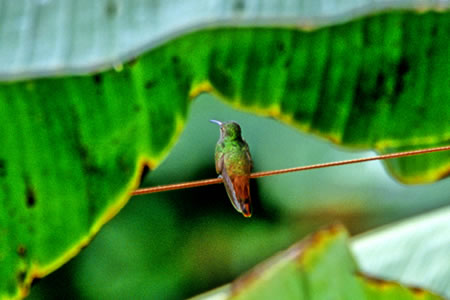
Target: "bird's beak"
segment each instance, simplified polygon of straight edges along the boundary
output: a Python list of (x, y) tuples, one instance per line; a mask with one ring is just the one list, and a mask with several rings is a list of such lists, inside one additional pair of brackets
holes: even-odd
[(210, 120), (210, 122), (214, 123), (220, 126), (222, 126), (223, 123), (217, 120)]

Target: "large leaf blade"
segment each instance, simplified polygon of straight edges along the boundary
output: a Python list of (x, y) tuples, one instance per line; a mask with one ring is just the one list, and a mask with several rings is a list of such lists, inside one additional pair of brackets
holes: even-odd
[(395, 280), (412, 285), (425, 287), (447, 297), (450, 297), (450, 288), (448, 284), (450, 277), (450, 221), (450, 207), (445, 207), (433, 212), (403, 221), (398, 224), (390, 225), (356, 237), (352, 241), (352, 250), (362, 270), (373, 275), (391, 280)]
[(432, 0), (386, 1), (376, 1), (364, 0), (359, 2), (331, 0), (321, 3), (311, 0), (289, 0), (277, 3), (269, 0), (229, 1), (194, 0), (178, 1), (101, 0), (94, 2), (87, 0), (72, 1), (56, 0), (16, 1), (0, 0), (0, 79), (7, 80), (40, 76), (83, 74), (109, 68), (139, 55), (145, 50), (150, 50), (167, 41), (207, 26), (212, 27), (251, 25), (275, 27), (292, 27), (292, 25), (308, 29), (345, 22), (356, 18), (388, 9), (439, 10), (447, 9), (450, 4), (447, 0), (437, 2)]
[(227, 286), (194, 298), (197, 299), (329, 299), (443, 299), (436, 295), (418, 288), (410, 288), (397, 283), (369, 277), (358, 272), (358, 268), (348, 248), (347, 234), (342, 226), (334, 226), (316, 233), (256, 267)]

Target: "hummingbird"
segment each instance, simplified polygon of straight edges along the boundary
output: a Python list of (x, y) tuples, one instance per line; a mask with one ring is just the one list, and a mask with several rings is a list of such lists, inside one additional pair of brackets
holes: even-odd
[(235, 122), (221, 122), (213, 119), (209, 121), (220, 126), (220, 137), (216, 145), (215, 152), (215, 166), (217, 174), (223, 178), (224, 184), (228, 195), (234, 208), (245, 217), (251, 217), (252, 212), (251, 208), (250, 187), (249, 183), (252, 166), (253, 164), (248, 145), (242, 138), (240, 125)]

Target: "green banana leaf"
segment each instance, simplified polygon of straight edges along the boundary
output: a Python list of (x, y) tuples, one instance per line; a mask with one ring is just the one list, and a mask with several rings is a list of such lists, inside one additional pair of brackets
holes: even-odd
[[(426, 291), (419, 287), (432, 285), (443, 294), (450, 292), (445, 284), (449, 277), (445, 277), (448, 267), (448, 237), (445, 233), (448, 228), (449, 209), (446, 208), (423, 217), (419, 220), (412, 219), (406, 223), (389, 227), (363, 237), (354, 237), (351, 251), (348, 247), (349, 242), (348, 235), (342, 226), (335, 225), (314, 234), (254, 268), (230, 284), (196, 297), (194, 299), (334, 299), (444, 299), (436, 294)], [(442, 262), (442, 272), (435, 272), (431, 277), (419, 275), (429, 262), (425, 260), (408, 260), (408, 256), (411, 252), (411, 247), (422, 247), (433, 243), (435, 248), (414, 252), (432, 256), (440, 249), (440, 256), (431, 259)], [(395, 272), (389, 274), (390, 270), (400, 270), (402, 266), (413, 279), (416, 287), (410, 287), (391, 281), (384, 280), (366, 275), (379, 268), (388, 277), (398, 277)], [(359, 263), (366, 265), (361, 273), (354, 259), (351, 252), (357, 253)], [(389, 260), (395, 267), (387, 268), (376, 264), (382, 260)], [(430, 236), (425, 227), (434, 229), (435, 236)], [(389, 255), (394, 251), (402, 254), (393, 258)], [(424, 230), (415, 231), (415, 224)], [(414, 269), (413, 265), (421, 265), (421, 269)], [(391, 245), (384, 247), (386, 238)], [(372, 245), (377, 246), (369, 250)]]
[(398, 224), (388, 225), (352, 238), (351, 248), (362, 271), (377, 277), (398, 281), (414, 286), (424, 287), (450, 299), (450, 268), (449, 264), (450, 260), (450, 205), (438, 210), (402, 221)]
[[(33, 278), (44, 276), (74, 256), (110, 218), (123, 207), (138, 184), (144, 165), (154, 169), (163, 159), (176, 141), (186, 121), (190, 100), (205, 91), (215, 93), (235, 106), (279, 119), (347, 146), (375, 149), (382, 153), (447, 144), (450, 138), (447, 125), (450, 118), (450, 110), (445, 108), (445, 99), (449, 99), (448, 34), (450, 28), (449, 3), (420, 2), (354, 5), (331, 1), (326, 5), (317, 5), (315, 1), (291, 1), (275, 7), (268, 2), (235, 1), (232, 5), (211, 5), (209, 10), (201, 8), (209, 2), (152, 1), (147, 3), (131, 1), (4, 1), (0, 3), (0, 141), (0, 294), (6, 296), (25, 295)], [(388, 166), (393, 175), (405, 182), (431, 182), (449, 174), (450, 154), (444, 153), (391, 161)]]

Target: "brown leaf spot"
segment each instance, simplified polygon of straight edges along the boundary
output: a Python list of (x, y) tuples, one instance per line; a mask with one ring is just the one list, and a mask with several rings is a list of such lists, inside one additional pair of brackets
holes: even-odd
[(34, 191), (32, 186), (28, 183), (26, 185), (26, 203), (27, 207), (31, 208), (35, 206), (36, 202), (36, 199)]
[(398, 98), (399, 95), (403, 92), (405, 85), (405, 78), (411, 67), (407, 59), (406, 58), (402, 58), (399, 63), (397, 67), (397, 75), (396, 82), (394, 88), (394, 100)]
[(394, 283), (392, 283), (392, 282), (375, 277), (359, 272), (358, 271), (357, 276), (361, 277), (370, 284), (378, 286), (380, 288), (386, 288)]
[(425, 290), (419, 287), (410, 287), (410, 289), (415, 295), (419, 296), (423, 296), (425, 294)]
[(171, 58), (173, 64), (176, 65), (180, 63), (180, 57), (175, 55)]
[(277, 42), (276, 43), (276, 48), (279, 53), (283, 53), (285, 50), (285, 44), (283, 42), (279, 41)]
[(26, 255), (27, 250), (25, 246), (23, 245), (19, 245), (17, 249), (17, 254), (22, 257), (25, 257)]
[(291, 66), (293, 59), (292, 55), (291, 57), (290, 55), (285, 62), (284, 65), (284, 67), (287, 69), (289, 69), (290, 65)]
[(26, 277), (26, 272), (24, 271), (19, 271), (17, 274), (17, 280), (21, 286), (25, 281)]
[(151, 80), (146, 81), (145, 86), (146, 89), (150, 89), (155, 86), (156, 82), (157, 81), (153, 80), (149, 79)]
[(101, 75), (102, 74), (96, 74), (94, 75), (93, 76), (93, 80), (96, 85), (100, 85), (102, 83), (103, 79)]
[(0, 160), (0, 177), (5, 177), (7, 175), (6, 168), (6, 161), (1, 159)]

